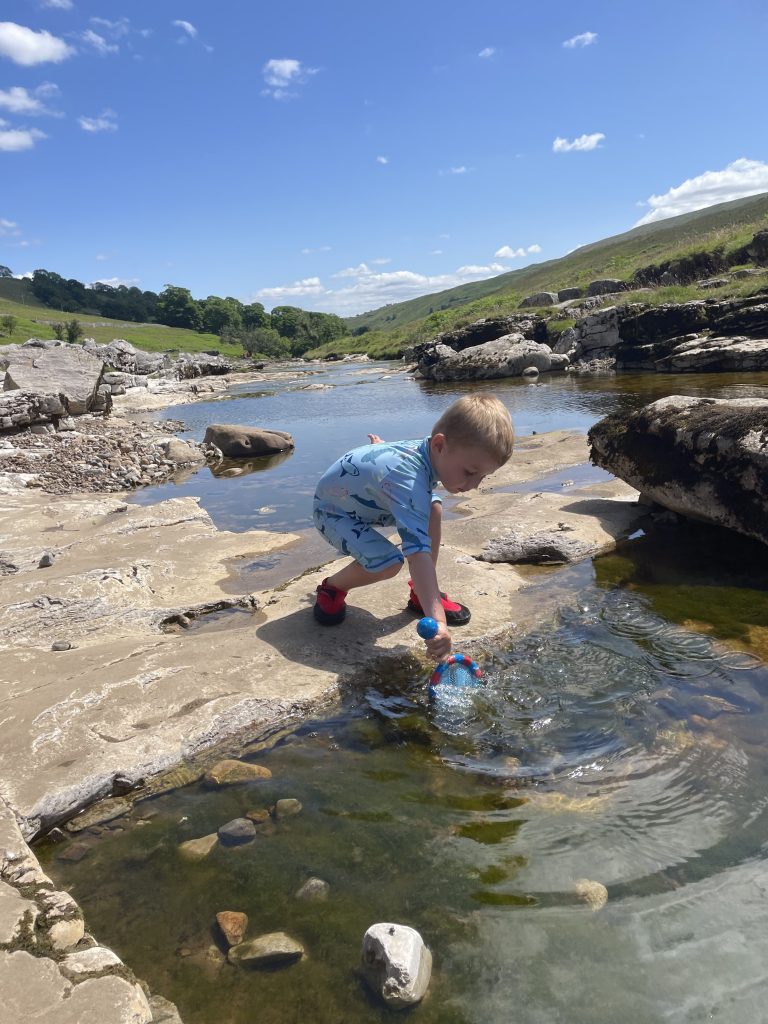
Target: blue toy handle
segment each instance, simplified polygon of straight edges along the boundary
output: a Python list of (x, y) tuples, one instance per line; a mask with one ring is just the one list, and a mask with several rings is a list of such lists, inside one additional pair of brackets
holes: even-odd
[(425, 640), (430, 640), (436, 636), (439, 630), (439, 626), (436, 620), (431, 617), (423, 617), (419, 622), (417, 626), (417, 632), (420, 637)]

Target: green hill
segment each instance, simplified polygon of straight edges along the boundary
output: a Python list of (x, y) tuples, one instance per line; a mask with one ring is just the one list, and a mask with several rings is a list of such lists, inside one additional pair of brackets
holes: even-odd
[(760, 195), (733, 201), (635, 228), (621, 234), (583, 246), (564, 257), (536, 264), (491, 278), (387, 306), (347, 319), (346, 323), (352, 332), (361, 329), (388, 332), (441, 311), (452, 310), (487, 297), (506, 297), (510, 311), (521, 297), (539, 291), (555, 291), (568, 287), (585, 287), (590, 281), (601, 278), (629, 279), (640, 267), (682, 257), (693, 251), (708, 250), (721, 246), (728, 252), (748, 243), (756, 231), (768, 227), (768, 192)]
[[(50, 340), (56, 336), (52, 324), (76, 319), (80, 322), (85, 337), (91, 337), (100, 344), (106, 344), (117, 338), (123, 339), (146, 351), (181, 351), (190, 352), (215, 351), (226, 356), (242, 356), (243, 350), (239, 344), (222, 343), (216, 335), (156, 324), (143, 324), (97, 317), (93, 315), (66, 313), (37, 305), (30, 291), (12, 287), (28, 283), (11, 279), (0, 279), (0, 352), (2, 344), (22, 343), (33, 337)], [(11, 315), (15, 320), (14, 332), (9, 335), (2, 333), (2, 318)], [(12, 295), (18, 295), (21, 301), (14, 299)]]

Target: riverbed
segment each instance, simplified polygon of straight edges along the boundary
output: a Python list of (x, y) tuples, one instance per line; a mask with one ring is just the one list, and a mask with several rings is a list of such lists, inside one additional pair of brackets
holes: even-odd
[[(83, 860), (66, 862), (67, 843), (42, 849), (47, 869), (83, 905), (89, 926), (157, 991), (176, 1001), (187, 1024), (325, 1022), (388, 1020), (355, 972), (363, 930), (379, 919), (418, 927), (434, 954), (435, 970), (429, 996), (415, 1013), (422, 1021), (444, 1024), (596, 1024), (718, 1021), (757, 1024), (764, 1019), (768, 946), (766, 752), (768, 673), (768, 571), (764, 549), (707, 527), (650, 525), (611, 553), (566, 570), (530, 570), (526, 601), (549, 609), (546, 621), (481, 650), (487, 685), (462, 712), (445, 717), (428, 704), (419, 672), (355, 682), (330, 711), (290, 725), (266, 745), (244, 745), (239, 753), (273, 771), (269, 782), (214, 792), (195, 785), (137, 804), (129, 817), (86, 834)], [(332, 459), (373, 431), (386, 437), (423, 435), (460, 389), (420, 384), (383, 365), (340, 364), (259, 395), (234, 391), (230, 400), (172, 409), (199, 438), (208, 422), (244, 422), (290, 430), (298, 442), (295, 455), (236, 477), (216, 477), (207, 470), (136, 496), (140, 503), (195, 493), (219, 526), (232, 530), (289, 528), (303, 537), (313, 482)], [(562, 429), (586, 431), (598, 417), (673, 393), (722, 397), (767, 397), (768, 377), (647, 375), (553, 375), (534, 384), (512, 381), (482, 383), (509, 403), (519, 435)], [(283, 929), (302, 941), (308, 954), (297, 966), (274, 972), (247, 971), (227, 965), (214, 914), (224, 909), (248, 912), (251, 934)], [(255, 808), (268, 808), (283, 796), (301, 800), (302, 813), (271, 825), (244, 847), (217, 849), (193, 866), (179, 860), (177, 846)], [(518, 487), (566, 489), (598, 472), (586, 465)], [(330, 882), (328, 903), (305, 905), (293, 895), (310, 875)], [(585, 879), (605, 887), (606, 905), (596, 909), (578, 897), (577, 884)], [(308, 381), (333, 385), (326, 391), (300, 391)]]

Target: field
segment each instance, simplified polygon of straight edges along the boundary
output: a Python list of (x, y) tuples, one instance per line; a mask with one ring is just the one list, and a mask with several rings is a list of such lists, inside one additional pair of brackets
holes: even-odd
[(0, 296), (0, 323), (3, 316), (12, 315), (17, 321), (13, 334), (0, 336), (0, 344), (22, 343), (33, 337), (52, 340), (55, 336), (53, 323), (78, 319), (83, 329), (83, 337), (93, 338), (98, 344), (106, 344), (115, 339), (127, 340), (136, 347), (147, 351), (192, 352), (214, 351), (226, 356), (243, 356), (240, 345), (222, 344), (216, 335), (199, 333), (194, 331), (154, 324), (141, 324), (93, 317), (85, 314), (66, 313), (31, 304), (25, 295), (24, 303)]

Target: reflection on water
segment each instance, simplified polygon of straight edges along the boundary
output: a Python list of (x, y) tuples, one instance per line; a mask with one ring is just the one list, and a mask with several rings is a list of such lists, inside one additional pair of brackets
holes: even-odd
[[(765, 1017), (768, 940), (768, 800), (765, 795), (768, 668), (758, 646), (768, 613), (768, 577), (763, 563), (725, 535), (698, 537), (699, 558), (678, 532), (656, 532), (596, 561), (591, 581), (582, 571), (578, 596), (565, 601), (551, 624), (484, 655), (485, 686), (449, 720), (441, 720), (428, 705), (423, 678), (355, 688), (332, 718), (304, 723), (270, 750), (250, 755), (274, 773), (270, 781), (213, 792), (195, 786), (136, 806), (133, 817), (144, 825), (85, 837), (92, 849), (81, 863), (64, 864), (61, 846), (42, 850), (48, 869), (84, 906), (89, 926), (159, 992), (178, 1002), (188, 1024), (385, 1021), (392, 1016), (372, 1002), (355, 971), (362, 934), (374, 921), (396, 920), (418, 927), (434, 952), (435, 969), (429, 997), (415, 1013), (428, 1024), (597, 1024), (717, 1021), (721, 1024), (761, 1024)], [(309, 956), (294, 968), (268, 973), (231, 968), (222, 958), (212, 921), (223, 908), (248, 912), (251, 934), (284, 929), (305, 944)], [(181, 862), (176, 845), (282, 797), (299, 798), (302, 814), (272, 823), (252, 844), (234, 849), (216, 848), (205, 862)], [(332, 896), (320, 909), (293, 896), (310, 874), (329, 881)], [(582, 878), (607, 887), (608, 904), (596, 914), (576, 894)], [(706, 604), (696, 595), (723, 566), (732, 567), (726, 585)], [(746, 631), (736, 627), (750, 606)]]
[[(719, 397), (768, 397), (768, 374), (730, 374), (686, 375), (637, 374), (544, 374), (532, 385), (519, 378), (459, 384), (418, 382), (400, 371), (399, 364), (333, 364), (291, 367), (291, 372), (268, 383), (269, 393), (251, 384), (233, 385), (226, 400), (171, 407), (166, 416), (183, 420), (195, 438), (202, 439), (209, 423), (224, 421), (285, 430), (293, 435), (297, 446), (290, 459), (270, 467), (268, 473), (244, 473), (233, 488), (227, 478), (216, 478), (204, 469), (178, 482), (138, 490), (133, 499), (145, 505), (167, 497), (196, 495), (220, 528), (238, 530), (256, 528), (295, 530), (311, 526), (311, 506), (316, 482), (331, 462), (346, 450), (367, 442), (368, 431), (389, 439), (425, 436), (450, 402), (470, 391), (490, 391), (500, 396), (511, 411), (518, 437), (557, 429), (571, 429), (585, 432), (599, 419), (619, 409), (629, 410), (670, 394)], [(331, 386), (321, 391), (302, 391), (299, 386), (308, 382)], [(267, 517), (254, 515), (254, 510), (267, 506), (275, 510)]]

